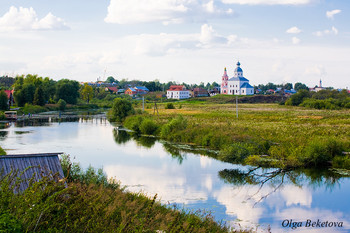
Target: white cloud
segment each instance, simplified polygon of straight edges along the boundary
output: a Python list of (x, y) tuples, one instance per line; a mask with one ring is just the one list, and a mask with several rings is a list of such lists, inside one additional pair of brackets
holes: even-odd
[(338, 29), (333, 26), (330, 30), (327, 29), (322, 31), (318, 31), (313, 34), (320, 37), (322, 36), (327, 35), (337, 35), (338, 33)]
[(298, 34), (302, 31), (300, 29), (295, 26), (290, 28), (286, 31), (286, 33), (293, 34)]
[(301, 40), (299, 38), (295, 37), (292, 38), (292, 43), (296, 45), (297, 44), (299, 44)]
[(328, 11), (326, 13), (326, 17), (330, 19), (334, 19), (334, 15), (335, 15), (341, 12), (341, 10), (337, 9), (336, 10)]
[(214, 1), (212, 0), (211, 1), (207, 2), (209, 3), (203, 4), (204, 9), (208, 12), (210, 13), (214, 13), (215, 11)]
[(126, 1), (122, 0), (110, 0), (110, 4), (108, 7), (108, 13), (104, 21), (108, 23), (127, 24), (155, 22), (161, 22), (165, 25), (176, 23), (182, 23), (186, 21), (206, 21), (209, 16), (231, 15), (233, 13), (233, 9), (220, 9), (214, 4), (214, 0), (209, 0), (207, 3), (199, 0), (130, 0)]
[(145, 1), (139, 0), (130, 0), (126, 1), (122, 0), (111, 0), (108, 9), (108, 14), (106, 18), (105, 17), (105, 22), (123, 24), (143, 22), (162, 21), (167, 21), (177, 17), (182, 14), (188, 11), (187, 5), (192, 1), (188, 0), (181, 0), (177, 1), (171, 0), (149, 0)]
[(327, 74), (325, 67), (321, 65), (313, 65), (315, 66), (307, 67), (305, 70), (304, 74), (307, 75), (324, 76)]
[(44, 18), (40, 19), (38, 18), (36, 13), (33, 8), (25, 8), (21, 7), (17, 8), (13, 6), (11, 6), (8, 12), (3, 15), (0, 19), (0, 30), (5, 31), (12, 31), (35, 30), (61, 30), (68, 29), (68, 27), (64, 21), (64, 20), (55, 16), (51, 13), (48, 13)]
[(131, 42), (136, 45), (134, 49), (135, 54), (139, 55), (144, 54), (151, 56), (161, 56), (176, 52), (182, 50), (190, 50), (204, 48), (209, 48), (216, 44), (216, 46), (230, 44), (237, 40), (237, 36), (233, 35), (230, 35), (226, 37), (219, 34), (213, 29), (213, 27), (207, 24), (202, 24), (200, 33), (186, 34), (170, 34), (166, 33), (154, 34), (145, 34), (129, 36), (124, 40)]
[(222, 0), (223, 3), (228, 4), (237, 4), (246, 5), (244, 4), (251, 5), (302, 5), (309, 4), (315, 1), (316, 0)]
[(205, 24), (201, 26), (201, 33), (199, 39), (200, 42), (205, 45), (208, 45), (212, 43), (226, 43), (227, 41), (228, 40), (224, 37), (219, 35), (212, 27), (207, 24)]

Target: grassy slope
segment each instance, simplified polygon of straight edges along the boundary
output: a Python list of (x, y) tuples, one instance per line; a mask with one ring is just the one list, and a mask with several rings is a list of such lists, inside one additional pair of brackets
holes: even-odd
[[(17, 194), (13, 192), (21, 181), (17, 179), (15, 173), (1, 178), (0, 187), (0, 232), (159, 232), (229, 232), (228, 228), (214, 221), (213, 216), (196, 213), (187, 213), (181, 210), (164, 206), (157, 200), (157, 196), (150, 198), (141, 193), (130, 193), (123, 190), (116, 182), (108, 181), (106, 176), (101, 169), (97, 171), (90, 167), (84, 172), (78, 164), (70, 163), (68, 156), (61, 160), (62, 167), (67, 178), (58, 182), (53, 181), (50, 177), (43, 178), (40, 182), (32, 183), (24, 193)], [(59, 177), (53, 176), (56, 181)]]

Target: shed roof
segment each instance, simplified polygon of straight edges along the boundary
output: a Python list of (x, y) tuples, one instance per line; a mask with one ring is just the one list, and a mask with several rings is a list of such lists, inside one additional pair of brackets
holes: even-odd
[(28, 187), (29, 183), (28, 183), (33, 177), (35, 181), (40, 181), (42, 177), (47, 176), (52, 176), (57, 173), (59, 179), (65, 178), (64, 177), (63, 171), (59, 160), (58, 155), (63, 153), (43, 153), (41, 154), (22, 154), (12, 155), (0, 156), (0, 178), (5, 176), (12, 172), (18, 176), (23, 180), (19, 187), (19, 192), (23, 191)]

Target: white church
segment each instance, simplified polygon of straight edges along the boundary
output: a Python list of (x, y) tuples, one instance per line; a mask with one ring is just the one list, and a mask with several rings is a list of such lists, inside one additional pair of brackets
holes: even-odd
[(234, 71), (234, 75), (233, 77), (229, 79), (226, 68), (224, 69), (224, 73), (222, 77), (221, 92), (221, 94), (238, 95), (253, 95), (254, 93), (254, 87), (249, 84), (249, 80), (243, 77), (243, 71), (240, 67), (240, 62), (237, 62), (237, 66), (235, 70)]

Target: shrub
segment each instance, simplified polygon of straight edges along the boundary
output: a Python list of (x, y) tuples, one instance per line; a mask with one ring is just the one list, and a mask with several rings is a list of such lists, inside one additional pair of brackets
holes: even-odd
[(132, 102), (129, 100), (125, 98), (115, 98), (113, 102), (112, 108), (109, 112), (108, 115), (109, 120), (111, 121), (115, 121), (120, 122), (124, 121), (126, 117), (135, 113), (135, 111), (133, 107), (132, 106)]
[(6, 155), (7, 154), (5, 150), (1, 147), (0, 148), (0, 155)]
[(186, 129), (187, 125), (187, 120), (181, 115), (178, 116), (170, 120), (169, 121), (168, 123), (162, 126), (160, 137), (167, 139), (170, 138), (171, 134), (175, 132), (177, 132), (177, 133), (182, 130)]
[(66, 101), (62, 99), (59, 99), (58, 104), (57, 102), (60, 111), (64, 111), (66, 107)]
[(23, 232), (22, 225), (19, 220), (17, 220), (14, 216), (7, 212), (4, 212), (0, 211), (0, 232), (7, 232), (18, 233)]
[(349, 169), (350, 167), (350, 157), (347, 155), (343, 155), (341, 156), (335, 156), (333, 160), (333, 167), (336, 168)]
[(165, 109), (175, 109), (175, 107), (173, 103), (168, 103), (165, 105)]
[(244, 161), (253, 151), (254, 150), (252, 146), (247, 143), (243, 143), (237, 142), (239, 143), (234, 143), (230, 145), (223, 148), (220, 152), (219, 158), (227, 162), (240, 163)]
[(1, 111), (0, 112), (0, 120), (5, 120), (6, 118), (5, 113)]
[(299, 105), (303, 102), (304, 99), (310, 97), (310, 92), (306, 90), (302, 89), (303, 90), (300, 90), (295, 94), (290, 97), (286, 102), (285, 104), (288, 105), (298, 106)]
[(138, 115), (135, 116), (127, 117), (123, 124), (127, 129), (134, 131), (134, 133), (139, 134), (141, 133), (140, 127), (143, 120), (144, 120), (142, 116)]
[(28, 114), (29, 113), (33, 114), (34, 113), (38, 113), (47, 111), (48, 110), (44, 107), (37, 105), (33, 105), (26, 103), (22, 110), (24, 114)]
[(144, 134), (150, 135), (154, 135), (158, 128), (157, 124), (153, 121), (154, 120), (148, 119), (147, 118), (143, 120), (139, 128), (140, 128), (141, 133)]
[(305, 154), (302, 158), (303, 162), (307, 165), (312, 166), (324, 166), (331, 162), (334, 157), (338, 155), (341, 155), (344, 148), (344, 146), (340, 143), (333, 139), (323, 140), (314, 139), (306, 146), (305, 150)]

